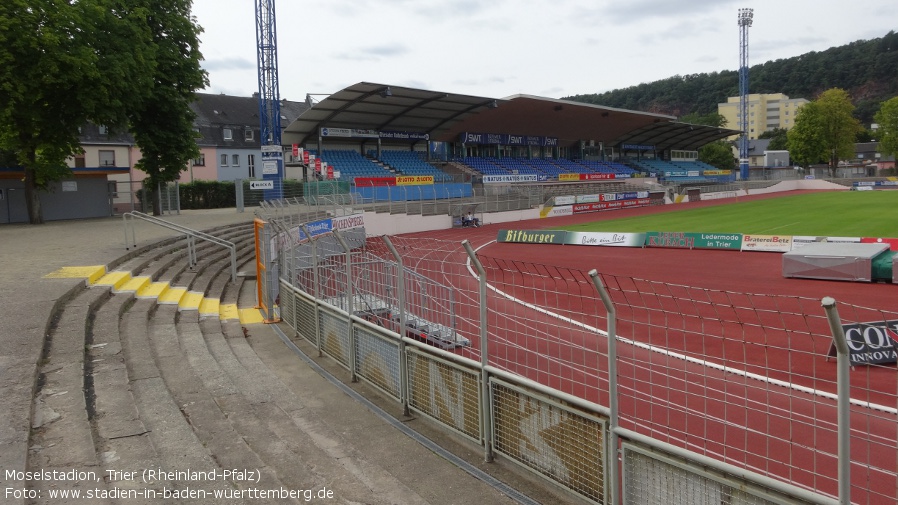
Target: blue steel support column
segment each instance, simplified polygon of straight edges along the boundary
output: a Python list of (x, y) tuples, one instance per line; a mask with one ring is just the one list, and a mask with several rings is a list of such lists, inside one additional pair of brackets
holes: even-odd
[(748, 78), (749, 74), (748, 59), (748, 28), (752, 25), (753, 9), (749, 8), (739, 9), (738, 23), (740, 27), (740, 66), (739, 71), (740, 113), (739, 128), (742, 132), (739, 139), (739, 156), (740, 178), (746, 181), (749, 177), (749, 166), (748, 103), (749, 85)]
[(264, 200), (283, 199), (283, 189), (284, 167), (281, 145), (280, 105), (278, 75), (275, 0), (255, 0), (259, 100), (260, 138), (262, 149), (262, 179), (273, 181), (273, 189), (265, 189), (263, 195)]

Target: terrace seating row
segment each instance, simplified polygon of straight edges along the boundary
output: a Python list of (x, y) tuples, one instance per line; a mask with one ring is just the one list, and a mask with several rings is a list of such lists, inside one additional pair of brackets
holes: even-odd
[[(356, 151), (350, 150), (332, 150), (326, 149), (322, 151), (321, 159), (334, 167), (335, 170), (340, 172), (341, 179), (347, 179), (351, 180), (357, 177), (388, 177), (396, 175), (384, 167), (366, 158)], [(313, 150), (312, 154), (316, 154)]]
[(519, 174), (543, 176), (553, 179), (557, 179), (559, 175), (572, 173), (583, 174), (603, 173), (618, 174), (632, 174), (638, 171), (621, 163), (587, 160), (549, 159), (538, 158), (528, 159), (508, 157), (499, 158), (465, 157), (453, 160), (468, 166), (484, 175), (502, 175)]
[[(434, 183), (454, 182), (453, 177), (440, 170), (423, 160), (423, 153), (411, 151), (382, 150), (378, 159), (402, 175), (427, 176), (434, 176)], [(368, 150), (368, 156), (374, 158), (377, 154), (375, 150)]]

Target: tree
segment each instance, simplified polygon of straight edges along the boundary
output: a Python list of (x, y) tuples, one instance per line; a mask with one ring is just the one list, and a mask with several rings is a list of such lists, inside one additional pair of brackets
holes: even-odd
[(731, 144), (722, 140), (707, 144), (699, 149), (699, 160), (722, 170), (734, 170), (736, 167), (736, 159), (733, 155), (733, 149)]
[(684, 123), (716, 127), (722, 128), (726, 126), (727, 122), (726, 118), (722, 115), (716, 112), (710, 112), (712, 113), (704, 114), (692, 113), (682, 116), (679, 121)]
[(148, 174), (145, 184), (153, 195), (153, 215), (161, 215), (157, 186), (177, 180), (182, 171), (186, 170), (188, 161), (199, 156), (193, 122), (195, 116), (189, 106), (195, 97), (195, 91), (207, 85), (207, 73), (200, 67), (199, 35), (202, 31), (190, 14), (191, 0), (152, 0), (147, 3), (152, 6), (148, 20), (154, 43), (154, 85), (145, 98), (130, 114), (131, 130), (142, 153), (142, 157), (135, 166)]
[(877, 134), (879, 141), (879, 149), (882, 154), (887, 156), (898, 153), (898, 96), (882, 103), (879, 110), (875, 115), (875, 121), (880, 126)]
[(113, 127), (126, 125), (126, 112), (142, 99), (145, 90), (152, 84), (149, 61), (150, 39), (145, 21), (146, 11), (129, 3), (115, 0), (4, 0), (0, 5), (0, 148), (13, 152), (24, 173), (26, 203), (30, 222), (36, 224), (44, 222), (38, 192), (71, 173), (64, 160), (81, 151), (77, 130), (88, 121)]
[(796, 115), (795, 124), (787, 133), (787, 144), (791, 159), (800, 166), (806, 167), (813, 164), (822, 162), (825, 158), (825, 148), (822, 138), (821, 129), (818, 124), (820, 115), (818, 111), (819, 105), (815, 102), (809, 102), (799, 109)]
[(843, 89), (833, 88), (822, 93), (818, 99), (803, 106), (797, 113), (794, 126), (787, 134), (790, 157), (805, 166), (827, 160), (829, 164), (830, 176), (835, 177), (839, 159), (851, 159), (854, 154), (854, 143), (857, 135), (861, 128), (859, 121), (852, 116), (854, 108), (847, 93)]
[(769, 142), (767, 150), (788, 150), (787, 130), (783, 128), (775, 128), (762, 132), (758, 137), (758, 139), (770, 139), (770, 144)]

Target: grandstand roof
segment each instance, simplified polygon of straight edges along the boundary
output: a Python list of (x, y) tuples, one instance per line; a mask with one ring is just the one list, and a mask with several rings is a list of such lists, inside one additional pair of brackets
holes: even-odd
[(283, 131), (284, 142), (304, 144), (317, 139), (319, 128), (345, 128), (349, 129), (427, 133), (431, 140), (454, 142), (465, 132), (557, 137), (561, 146), (574, 145), (581, 140), (595, 140), (609, 146), (621, 143), (652, 144), (658, 149), (678, 148), (692, 149), (714, 140), (737, 134), (734, 130), (678, 123), (674, 116), (626, 110), (578, 102), (525, 95), (516, 95), (501, 99), (463, 95), (390, 85), (361, 82), (330, 95), (304, 112)]

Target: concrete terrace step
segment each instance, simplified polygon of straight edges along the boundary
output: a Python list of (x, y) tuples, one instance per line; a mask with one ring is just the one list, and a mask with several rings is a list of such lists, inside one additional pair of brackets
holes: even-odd
[[(90, 341), (89, 335), (94, 310), (109, 298), (108, 290), (83, 291), (65, 305), (45, 341), (34, 400), (28, 462), (28, 469), (65, 472), (75, 467), (94, 474), (89, 478), (66, 483), (66, 488), (84, 490), (104, 487), (103, 468), (97, 454), (89, 409), (92, 393), (85, 383), (85, 350)], [(46, 498), (49, 491), (61, 483), (49, 480), (27, 481), (30, 488)], [(107, 503), (101, 500), (94, 503)]]
[[(267, 395), (254, 386), (253, 371), (245, 369), (234, 356), (223, 337), (220, 320), (213, 318), (201, 320), (167, 306), (157, 307), (151, 319), (151, 342), (161, 374), (173, 396), (180, 405), (197, 436), (223, 466), (262, 469), (264, 487), (269, 488), (286, 485), (296, 490), (324, 479), (301, 471), (304, 462), (277, 435), (266, 428), (267, 422), (258, 416), (250, 399), (264, 399)], [(192, 280), (202, 288), (204, 284), (234, 288), (231, 283), (214, 282), (225, 275), (220, 270), (210, 269)]]
[[(171, 395), (160, 389), (160, 373), (146, 365), (146, 320), (159, 299), (146, 303), (136, 320), (127, 313), (136, 295), (151, 285), (151, 276), (133, 276), (127, 271), (104, 272), (102, 267), (75, 267), (64, 273), (60, 277), (84, 277), (90, 289), (81, 288), (72, 299), (62, 304), (46, 338), (34, 402), (27, 469), (65, 471), (77, 468), (90, 473), (90, 478), (64, 484), (67, 489), (108, 491), (121, 485), (133, 491), (146, 483), (106, 475), (105, 469), (123, 459), (140, 468), (161, 468), (164, 461), (183, 469), (184, 458), (159, 455), (157, 448), (171, 446), (166, 442), (176, 419), (183, 418), (177, 405), (171, 401)], [(187, 267), (177, 267), (178, 259), (184, 257), (182, 249), (168, 241), (162, 241), (157, 250), (149, 247), (117, 263), (146, 269), (155, 262), (159, 268), (156, 273), (175, 270), (182, 273)], [(202, 249), (197, 247), (198, 256), (207, 258), (203, 265), (225, 273), (230, 281), (230, 269), (218, 263), (229, 263), (229, 253), (202, 256)], [(34, 503), (51, 503), (48, 490), (60, 486), (58, 482), (35, 480), (28, 484), (42, 496)], [(190, 446), (190, 429), (175, 438), (180, 451)], [(189, 463), (208, 467), (215, 461), (205, 452), (206, 456), (191, 457)], [(252, 235), (239, 239), (243, 256), (252, 254)], [(200, 302), (194, 302), (185, 292), (188, 308), (199, 310)], [(173, 483), (159, 481), (150, 485), (158, 490)], [(252, 227), (243, 227), (230, 233), (249, 233)], [(128, 331), (120, 337), (120, 320)], [(154, 503), (158, 500), (145, 498), (137, 502)], [(91, 503), (108, 503), (108, 499), (96, 499)], [(164, 438), (153, 435), (154, 431), (166, 434)], [(160, 294), (178, 289), (161, 289)], [(202, 448), (202, 444), (193, 444), (195, 449)]]
[[(202, 257), (195, 268), (185, 275), (186, 268), (180, 265), (177, 257), (165, 257), (152, 254), (149, 261), (142, 258), (134, 259), (141, 269), (141, 275), (136, 275), (121, 268), (97, 277), (92, 271), (93, 277), (88, 279), (92, 286), (109, 288), (115, 293), (133, 294), (137, 298), (154, 300), (158, 303), (177, 305), (180, 311), (196, 311), (203, 317), (217, 316), (225, 319), (238, 317), (247, 322), (254, 322), (261, 319), (253, 310), (240, 310), (235, 306), (221, 303), (220, 297), (205, 296), (208, 286), (192, 287), (194, 279), (211, 265), (215, 265), (214, 271), (219, 278), (224, 273), (224, 282), (230, 282), (229, 267), (229, 252), (214, 252)], [(238, 241), (238, 260), (253, 255), (253, 243), (251, 237)], [(170, 277), (169, 281), (156, 281), (152, 280), (163, 276)], [(184, 281), (186, 285), (178, 286), (173, 284), (175, 279)]]
[[(259, 481), (252, 484), (265, 489), (278, 489), (284, 485), (246, 441), (249, 437), (264, 441), (270, 445), (273, 438), (269, 433), (258, 433), (261, 424), (246, 407), (241, 407), (242, 397), (237, 393), (227, 377), (211, 357), (199, 329), (198, 312), (185, 309), (183, 303), (141, 307), (138, 312), (142, 314), (145, 307), (149, 317), (148, 350), (161, 383), (156, 389), (164, 388), (178, 407), (184, 422), (177, 428), (183, 433), (188, 428), (195, 438), (221, 468), (247, 468), (259, 473)], [(172, 277), (174, 283), (184, 280), (188, 287), (180, 290), (202, 294), (215, 285), (221, 288), (230, 284), (229, 255), (211, 256), (190, 273), (182, 271)], [(213, 282), (223, 276), (227, 282)], [(279, 453), (277, 459), (284, 461), (284, 455)], [(143, 364), (144, 369), (151, 370), (151, 365)], [(169, 425), (176, 423), (176, 419), (169, 419)], [(251, 247), (243, 249), (253, 252)], [(236, 425), (242, 428), (238, 433)], [(237, 484), (245, 489), (245, 484)]]

